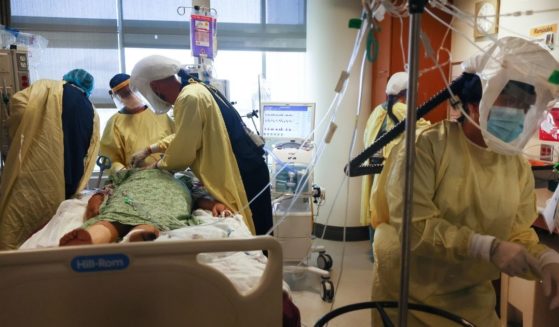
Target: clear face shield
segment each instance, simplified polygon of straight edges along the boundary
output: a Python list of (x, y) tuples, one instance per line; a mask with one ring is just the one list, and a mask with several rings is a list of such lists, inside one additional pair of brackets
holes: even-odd
[(153, 111), (157, 114), (164, 114), (171, 110), (174, 103), (170, 103), (171, 101), (161, 92), (156, 93), (153, 87), (153, 82), (165, 79), (171, 76), (176, 76), (182, 67), (180, 62), (163, 56), (153, 55), (140, 60), (133, 68), (131, 76), (131, 82), (132, 90), (137, 90), (145, 99)]
[[(172, 103), (166, 92), (162, 91), (157, 91), (168, 87), (168, 84), (164, 85), (160, 85), (159, 87), (155, 87), (150, 84), (145, 93), (144, 94), (146, 98), (151, 105), (153, 110), (157, 114), (163, 114), (167, 113), (174, 108), (174, 103)], [(172, 78), (178, 83), (181, 84), (181, 78), (175, 74)], [(151, 82), (162, 83), (169, 83), (156, 80)]]
[(504, 86), (486, 112), (480, 112), (480, 124), (482, 127), (482, 133), (486, 143), (489, 147), (499, 153), (510, 154), (520, 152), (526, 143), (533, 134), (535, 128), (543, 115), (543, 111), (538, 109), (534, 106), (536, 102), (536, 95), (534, 86), (523, 82), (509, 80)]
[(129, 79), (112, 88), (109, 92), (117, 108), (120, 109), (125, 108), (131, 110), (136, 110), (144, 107), (145, 103), (142, 99), (140, 94), (131, 90), (129, 86)]
[(144, 103), (149, 103), (150, 108), (158, 115), (168, 113), (173, 108), (173, 104), (169, 102), (168, 98), (165, 96), (164, 92), (157, 92), (151, 85), (149, 81), (141, 80), (139, 84), (141, 83), (142, 94), (140, 90), (132, 91), (134, 95), (140, 99)]

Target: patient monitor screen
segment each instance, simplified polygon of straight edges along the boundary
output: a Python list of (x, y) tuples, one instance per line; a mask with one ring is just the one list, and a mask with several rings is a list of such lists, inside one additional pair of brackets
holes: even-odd
[(290, 139), (295, 140), (299, 139), (302, 140), (309, 136), (314, 127), (314, 103), (263, 103), (262, 106), (261, 116), (262, 132), (265, 139), (270, 140), (288, 140)]

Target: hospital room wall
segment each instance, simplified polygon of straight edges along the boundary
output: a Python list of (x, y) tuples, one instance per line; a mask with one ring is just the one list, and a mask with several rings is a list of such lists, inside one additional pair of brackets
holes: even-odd
[[(352, 50), (357, 30), (348, 28), (348, 19), (360, 17), (361, 5), (359, 1), (332, 0), (307, 0), (307, 51), (310, 98), (316, 100), (316, 120), (317, 124), (324, 116), (335, 94), (334, 89), (339, 78), (341, 71), (346, 69)], [(361, 178), (351, 178), (348, 190), (346, 183), (342, 183), (344, 176), (343, 170), (349, 158), (349, 151), (357, 112), (360, 65), (363, 56), (359, 55), (349, 78), (349, 87), (339, 109), (336, 120), (338, 127), (332, 141), (325, 150), (321, 161), (317, 164), (314, 177), (316, 183), (326, 189), (326, 200), (324, 206), (320, 209), (318, 218), (315, 222), (321, 224), (326, 224), (326, 218), (332, 210), (327, 226), (359, 226), (359, 213), (361, 185)], [(362, 136), (365, 123), (371, 106), (370, 96), (371, 84), (371, 65), (366, 66), (363, 102), (363, 110), (358, 119), (356, 147), (352, 155), (356, 154), (363, 149)], [(333, 199), (339, 187), (343, 188), (337, 200)], [(318, 143), (324, 136), (323, 132), (314, 140)], [(347, 225), (345, 224), (346, 212), (346, 203), (348, 204)]]
[[(537, 26), (554, 23), (559, 25), (559, 15), (555, 10), (554, 12), (538, 13), (528, 16), (524, 15), (517, 17), (499, 17), (499, 23), (498, 38), (509, 36), (517, 36), (529, 38), (530, 29)], [(555, 0), (500, 0), (500, 14), (504, 14), (519, 11), (533, 10), (535, 11), (559, 8), (559, 1)], [(457, 33), (453, 31), (452, 46), (453, 62), (458, 63), (481, 52), (477, 48)], [(479, 47), (484, 48), (488, 46), (491, 42), (486, 40), (481, 40), (476, 42), (473, 38), (473, 28), (462, 21), (456, 20), (454, 26)], [(474, 13), (475, 1), (467, 0), (455, 0), (454, 3), (457, 7), (466, 12), (472, 14)], [(556, 31), (555, 36), (555, 49), (551, 51), (552, 55), (559, 60), (558, 35)], [(457, 75), (461, 70), (458, 64), (456, 65), (454, 75)]]

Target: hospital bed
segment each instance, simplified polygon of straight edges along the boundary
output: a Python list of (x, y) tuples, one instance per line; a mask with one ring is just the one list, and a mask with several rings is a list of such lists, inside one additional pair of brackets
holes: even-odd
[[(64, 201), (56, 214), (46, 227), (34, 235), (19, 250), (0, 253), (0, 320), (4, 326), (130, 326), (174, 326), (178, 325), (201, 326), (278, 326), (282, 324), (282, 256), (280, 243), (270, 237), (252, 237), (240, 216), (215, 220), (197, 211), (198, 219), (208, 219), (208, 223), (165, 232), (154, 242), (130, 243), (51, 248), (61, 235), (81, 224), (81, 216), (75, 216), (87, 202), (86, 198)], [(268, 251), (267, 259), (260, 250)]]

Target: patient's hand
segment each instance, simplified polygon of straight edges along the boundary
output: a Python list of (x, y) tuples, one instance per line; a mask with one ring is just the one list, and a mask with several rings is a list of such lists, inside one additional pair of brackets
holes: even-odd
[(222, 216), (227, 217), (232, 216), (232, 211), (227, 208), (224, 204), (216, 201), (214, 201), (214, 204), (211, 210), (213, 216)]
[(105, 195), (106, 194), (102, 192), (98, 192), (91, 196), (91, 197), (88, 202), (84, 216), (84, 219), (87, 220), (98, 215), (99, 215), (99, 211), (100, 207), (104, 200)]
[(208, 199), (202, 198), (197, 200), (197, 203), (198, 207), (202, 209), (211, 211), (213, 216), (215, 217), (220, 216), (232, 216), (232, 211), (223, 204), (224, 203)]

